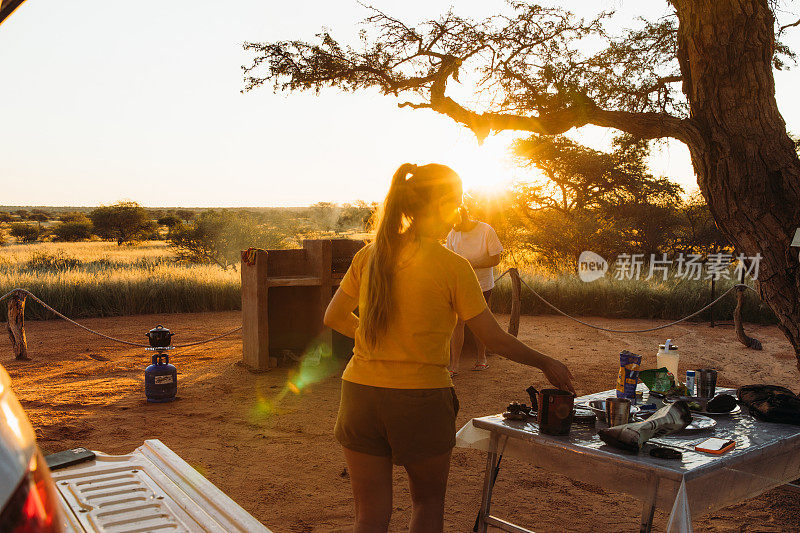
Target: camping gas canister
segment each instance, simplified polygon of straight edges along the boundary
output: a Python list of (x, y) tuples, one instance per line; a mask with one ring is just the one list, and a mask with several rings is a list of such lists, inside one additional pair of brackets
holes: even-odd
[(157, 353), (152, 355), (152, 364), (145, 369), (145, 392), (148, 402), (168, 402), (175, 399), (177, 391), (177, 372), (176, 367), (169, 363), (169, 358), (167, 354), (161, 353)]

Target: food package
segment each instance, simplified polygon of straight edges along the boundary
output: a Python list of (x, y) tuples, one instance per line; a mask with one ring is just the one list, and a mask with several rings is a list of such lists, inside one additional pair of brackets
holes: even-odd
[(674, 388), (675, 384), (674, 376), (665, 367), (657, 369), (640, 370), (639, 379), (647, 386), (649, 390), (662, 394)]
[(642, 357), (626, 350), (620, 352), (620, 365), (616, 388), (616, 394), (618, 398), (625, 398), (630, 399), (633, 404), (636, 400), (636, 389), (638, 381), (639, 371)]
[(645, 421), (620, 425), (599, 430), (598, 434), (603, 441), (611, 446), (633, 452), (638, 452), (644, 443), (652, 438), (666, 435), (686, 428), (692, 422), (692, 417), (686, 401), (677, 401), (663, 407), (657, 411)]

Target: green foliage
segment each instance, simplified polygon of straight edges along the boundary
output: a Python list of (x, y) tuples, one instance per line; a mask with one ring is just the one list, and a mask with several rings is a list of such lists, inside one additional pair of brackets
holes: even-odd
[[(361, 27), (359, 46), (348, 46), (336, 40), (327, 29), (319, 32), (313, 40), (296, 39), (263, 43), (247, 42), (243, 48), (252, 54), (252, 63), (245, 68), (245, 92), (267, 84), (282, 91), (321, 90), (328, 87), (349, 91), (376, 89), (392, 97), (407, 96), (414, 100), (400, 105), (436, 110), (471, 128), (480, 139), (501, 129), (518, 129), (525, 121), (506, 120), (511, 117), (536, 117), (541, 120), (530, 130), (557, 134), (589, 122), (609, 128), (608, 120), (592, 122), (591, 114), (598, 108), (637, 114), (660, 113), (665, 117), (686, 118), (689, 114), (687, 99), (681, 89), (681, 72), (678, 57), (679, 20), (675, 1), (657, 20), (615, 21), (625, 31), (608, 31), (606, 25), (614, 14), (606, 11), (591, 18), (578, 18), (566, 7), (545, 7), (534, 3), (512, 0), (505, 11), (478, 21), (457, 15), (451, 10), (437, 18), (413, 24), (374, 8)], [(474, 101), (482, 103), (482, 109), (466, 109), (447, 91), (449, 80), (470, 82)], [(778, 40), (763, 45), (764, 54), (771, 54), (775, 69), (785, 68), (784, 59), (794, 62), (794, 53)]]
[(193, 219), (196, 215), (195, 211), (184, 209), (176, 209), (175, 213), (181, 220), (185, 221), (189, 221)]
[(5, 223), (14, 221), (16, 218), (15, 216), (8, 212), (2, 211), (4, 212), (0, 212), (0, 223)]
[(732, 251), (732, 247), (728, 239), (719, 228), (713, 218), (709, 208), (702, 195), (698, 191), (684, 203), (680, 214), (682, 219), (681, 230), (678, 240), (680, 248), (704, 255), (724, 251), (728, 252)]
[(102, 206), (95, 209), (89, 215), (93, 224), (95, 233), (102, 238), (116, 240), (118, 245), (140, 242), (153, 235), (158, 230), (155, 222), (149, 218), (147, 211), (136, 202), (128, 201), (123, 201), (109, 206)]
[(72, 211), (61, 214), (57, 219), (62, 222), (91, 222), (90, 218), (84, 212), (76, 211)]
[(182, 219), (178, 216), (174, 214), (167, 214), (157, 219), (159, 225), (165, 226), (168, 228), (172, 228), (182, 223)]
[(362, 232), (367, 230), (371, 218), (377, 208), (377, 203), (368, 204), (363, 201), (358, 201), (353, 205), (345, 203), (342, 207), (335, 225), (337, 231), (341, 232), (351, 230), (360, 231)]
[(74, 242), (87, 240), (91, 238), (93, 230), (92, 222), (89, 218), (84, 216), (82, 220), (74, 220), (65, 222), (61, 222), (55, 225), (51, 230), (55, 240), (65, 242)]
[(33, 209), (28, 215), (28, 220), (40, 222), (45, 222), (51, 219), (51, 214), (47, 211), (40, 209)]
[(250, 247), (269, 248), (281, 248), (285, 246), (285, 240), (281, 233), (273, 227), (264, 223), (251, 213), (244, 211), (221, 210), (217, 211), (204, 211), (196, 220), (188, 225), (180, 224), (173, 227), (168, 236), (168, 241), (179, 259), (193, 263), (212, 263), (227, 269), (236, 265), (240, 259), (240, 251)]
[(42, 232), (39, 224), (35, 224), (20, 222), (15, 222), (10, 224), (10, 234), (20, 243), (29, 243), (36, 242), (40, 237)]
[(704, 254), (729, 249), (727, 241), (716, 228), (702, 196), (696, 195), (687, 202), (680, 196), (681, 187), (665, 178), (652, 176), (647, 167), (648, 142), (623, 134), (614, 139), (612, 151), (607, 153), (591, 149), (561, 136), (536, 136), (514, 142), (513, 151), (519, 163), (538, 169), (545, 178), (535, 182), (516, 183), (506, 200), (500, 221), (504, 226), (498, 233), (508, 251), (521, 250), (524, 256), (534, 255), (538, 264), (552, 271), (574, 271), (580, 252), (590, 250), (609, 258), (620, 253), (639, 253), (648, 258), (653, 254), (686, 252)]

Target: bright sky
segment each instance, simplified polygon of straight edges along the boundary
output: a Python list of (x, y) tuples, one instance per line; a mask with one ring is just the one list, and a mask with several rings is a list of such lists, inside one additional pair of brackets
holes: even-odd
[[(507, 145), (519, 133), (490, 137), (481, 148), (467, 130), (428, 110), (397, 109), (396, 100), (373, 93), (274, 93), (267, 88), (240, 95), (243, 85), (240, 67), (251, 59), (241, 48), (241, 42), (311, 37), (325, 25), (344, 40), (353, 39), (367, 11), (354, 0), (296, 0), (292, 2), (183, 0), (122, 2), (103, 0), (27, 0), (0, 28), (0, 115), (3, 121), (0, 130), (0, 205), (100, 205), (131, 198), (147, 206), (299, 206), (321, 201), (344, 202), (382, 200), (393, 170), (402, 162), (450, 164), (464, 178), (465, 188), (491, 187), (519, 176), (506, 160)], [(680, 143), (669, 143), (652, 158), (653, 172), (670, 177), (688, 189), (696, 187), (687, 150)], [(622, 2), (618, 0), (570, 1), (573, 11), (589, 14), (598, 8), (620, 10), (622, 21), (632, 24), (634, 14), (655, 17), (666, 12), (666, 3)], [(446, 10), (453, 0), (373, 1), (374, 5), (410, 23), (434, 17)], [(800, 104), (793, 93), (800, 84), (799, 67), (787, 73), (776, 73), (778, 103), (789, 128), (800, 132)], [(479, 18), (507, 8), (500, 0), (459, 1), (457, 13)], [(575, 137), (594, 147), (606, 147), (614, 132), (587, 127)], [(799, 28), (785, 41), (800, 52)]]

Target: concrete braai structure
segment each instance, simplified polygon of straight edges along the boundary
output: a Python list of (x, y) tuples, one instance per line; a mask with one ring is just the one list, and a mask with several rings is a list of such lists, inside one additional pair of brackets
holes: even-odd
[(331, 346), (335, 356), (347, 357), (352, 349), (352, 340), (324, 327), (323, 318), (326, 307), (358, 250), (364, 246), (364, 242), (347, 239), (305, 240), (301, 249), (270, 250), (254, 249), (243, 251), (241, 273), (243, 361), (250, 369), (262, 371), (275, 366), (287, 350), (299, 357), (312, 343), (321, 341)]

